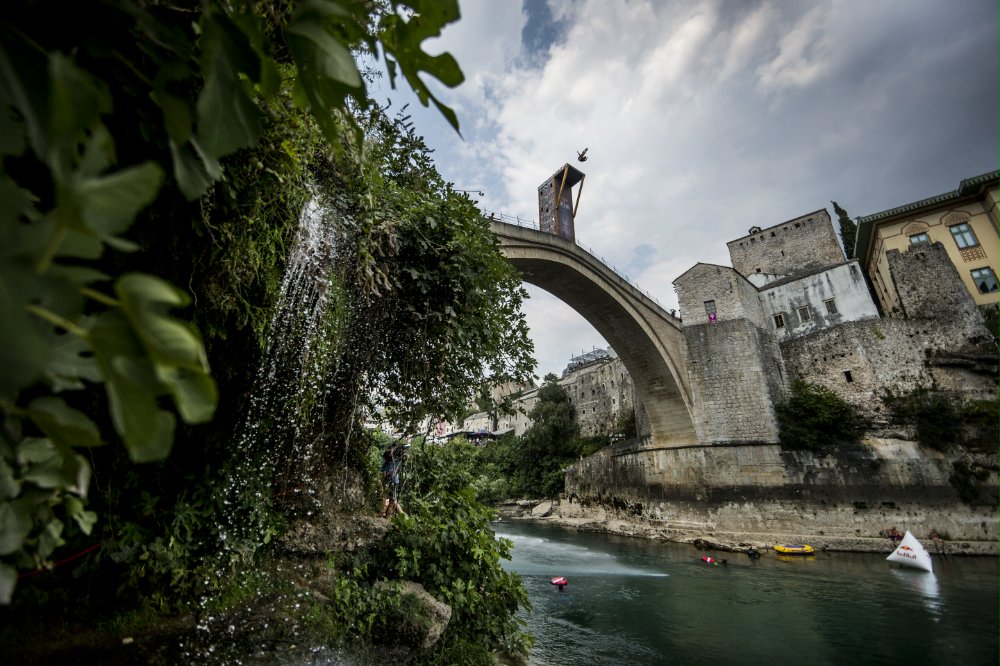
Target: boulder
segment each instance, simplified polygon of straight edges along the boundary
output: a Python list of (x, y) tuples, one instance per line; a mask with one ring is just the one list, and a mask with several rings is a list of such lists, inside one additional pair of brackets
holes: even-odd
[(437, 600), (420, 584), (410, 581), (382, 581), (376, 584), (376, 588), (384, 589), (399, 588), (400, 602), (396, 612), (390, 612), (391, 617), (386, 618), (392, 627), (395, 635), (386, 641), (391, 644), (399, 644), (423, 650), (432, 647), (440, 638), (450, 621), (452, 610), (450, 606)]
[(550, 516), (552, 513), (553, 504), (551, 500), (546, 500), (539, 503), (531, 509), (530, 514), (533, 517), (541, 518)]

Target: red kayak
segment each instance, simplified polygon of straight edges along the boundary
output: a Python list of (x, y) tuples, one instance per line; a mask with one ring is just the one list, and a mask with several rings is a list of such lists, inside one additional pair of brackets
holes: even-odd
[(560, 588), (568, 584), (568, 580), (564, 577), (560, 576), (559, 577), (555, 577), (550, 580), (551, 584), (559, 586)]

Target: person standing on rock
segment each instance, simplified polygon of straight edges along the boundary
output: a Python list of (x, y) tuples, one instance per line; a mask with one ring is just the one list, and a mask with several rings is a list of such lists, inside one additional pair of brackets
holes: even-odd
[(402, 471), (406, 450), (410, 447), (397, 441), (389, 445), (383, 455), (383, 463), (381, 467), (382, 481), (385, 497), (381, 515), (386, 518), (390, 518), (395, 513), (405, 513), (398, 500), (401, 487)]

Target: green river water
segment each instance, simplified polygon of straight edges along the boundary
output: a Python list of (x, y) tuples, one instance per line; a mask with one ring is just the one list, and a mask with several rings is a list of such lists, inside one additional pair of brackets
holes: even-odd
[[(505, 565), (521, 575), (534, 607), (525, 617), (536, 642), (531, 663), (550, 665), (631, 664), (947, 664), (998, 664), (998, 563), (996, 558), (935, 557), (933, 574), (888, 564), (883, 554), (821, 553), (809, 558), (780, 557), (769, 551), (753, 562), (743, 554), (703, 553), (688, 545), (660, 543), (576, 531), (547, 524), (503, 521), (494, 524), (498, 536), (514, 542), (513, 560)], [(708, 554), (728, 559), (727, 565), (712, 566), (699, 559)], [(553, 576), (565, 576), (569, 583), (562, 592), (549, 582)]]

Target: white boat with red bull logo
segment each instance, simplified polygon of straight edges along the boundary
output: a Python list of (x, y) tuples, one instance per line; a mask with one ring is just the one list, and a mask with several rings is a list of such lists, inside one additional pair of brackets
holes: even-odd
[(932, 564), (930, 554), (910, 532), (907, 531), (897, 547), (886, 559), (890, 562), (894, 562), (904, 566), (920, 569), (928, 572), (932, 572)]

